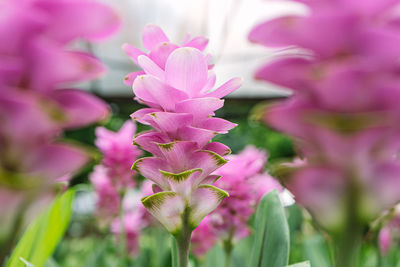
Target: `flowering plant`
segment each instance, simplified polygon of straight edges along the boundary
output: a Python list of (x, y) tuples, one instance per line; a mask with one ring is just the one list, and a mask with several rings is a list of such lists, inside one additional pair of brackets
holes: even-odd
[(217, 142), (209, 142), (214, 136), (220, 133), (225, 133), (236, 125), (223, 119), (213, 117), (215, 111), (223, 106), (223, 102), (220, 98), (240, 87), (241, 79), (235, 78), (212, 91), (216, 78), (214, 73), (209, 69), (210, 57), (201, 53), (207, 43), (204, 38), (198, 37), (184, 42), (182, 46), (172, 44), (159, 27), (152, 25), (147, 25), (143, 32), (143, 41), (145, 46), (149, 51), (148, 55), (128, 45), (124, 46), (135, 62), (143, 69), (143, 73), (137, 73), (129, 75), (133, 79), (133, 90), (137, 101), (150, 107), (141, 109), (132, 114), (133, 119), (143, 124), (151, 126), (153, 129), (135, 136), (134, 143), (143, 149), (153, 154), (153, 157), (141, 158), (134, 163), (133, 168), (154, 183), (153, 188), (154, 194), (143, 198), (142, 202), (149, 212), (154, 215), (177, 240), (179, 252), (179, 266), (187, 266), (189, 245), (191, 232), (196, 228), (204, 217), (218, 206), (228, 193), (212, 185), (220, 176), (211, 173), (227, 162), (223, 157), (231, 151), (227, 146)]

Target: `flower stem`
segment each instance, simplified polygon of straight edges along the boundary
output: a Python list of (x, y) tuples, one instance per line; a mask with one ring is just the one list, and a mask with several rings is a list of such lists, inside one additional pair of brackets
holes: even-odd
[(192, 229), (190, 228), (188, 220), (189, 216), (189, 211), (187, 210), (186, 209), (182, 217), (182, 228), (181, 232), (177, 235), (175, 237), (177, 242), (178, 256), (178, 267), (187, 267), (188, 265), (189, 251)]
[(346, 218), (346, 224), (343, 231), (335, 238), (335, 255), (335, 266), (340, 267), (352, 267), (357, 266), (358, 254), (362, 241), (363, 232), (364, 228), (362, 223), (359, 217), (360, 197), (360, 193), (359, 186), (356, 178), (350, 176), (349, 183), (347, 191), (347, 202), (346, 209), (347, 207)]
[(223, 241), (223, 246), (225, 254), (225, 267), (230, 267), (231, 265), (231, 256), (233, 247), (233, 243), (232, 241), (234, 229), (233, 226), (229, 231), (229, 235), (227, 239)]

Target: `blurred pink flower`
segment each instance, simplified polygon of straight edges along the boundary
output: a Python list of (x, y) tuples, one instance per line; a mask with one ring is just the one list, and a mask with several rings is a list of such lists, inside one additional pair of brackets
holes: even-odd
[(141, 151), (131, 143), (136, 131), (136, 124), (128, 119), (122, 126), (119, 131), (115, 132), (102, 127), (97, 127), (95, 144), (103, 154), (103, 158), (102, 163), (94, 168), (94, 170), (90, 176), (90, 180), (93, 185), (97, 195), (97, 214), (100, 219), (104, 220), (106, 224), (112, 219), (120, 214), (122, 199), (126, 191), (133, 188), (137, 185), (135, 178), (137, 173), (131, 170), (132, 163), (141, 155)]
[[(89, 0), (6, 0), (0, 2), (0, 95), (0, 120), (2, 124), (0, 131), (0, 178), (3, 182), (1, 192), (6, 197), (11, 194), (19, 197), (10, 198), (9, 206), (14, 208), (18, 212), (24, 207), (26, 219), (31, 219), (31, 215), (39, 213), (36, 208), (49, 201), (56, 192), (55, 185), (62, 178), (66, 181), (89, 160), (89, 152), (82, 148), (59, 140), (64, 130), (80, 127), (105, 119), (110, 111), (105, 102), (86, 92), (69, 88), (74, 82), (89, 81), (103, 74), (105, 69), (101, 62), (88, 53), (71, 49), (73, 42), (82, 38), (89, 41), (105, 38), (115, 31), (119, 24), (119, 20), (114, 11), (108, 6)], [(8, 223), (12, 223), (15, 212), (2, 215), (0, 230), (8, 229)], [(17, 231), (12, 231), (11, 235), (19, 236)], [(0, 247), (5, 239), (0, 236)]]
[[(215, 183), (217, 186), (229, 192), (230, 197), (224, 200), (211, 214), (206, 217), (207, 221), (201, 224), (202, 228), (196, 228), (193, 233), (192, 243), (201, 248), (203, 248), (193, 252), (197, 255), (207, 252), (217, 240), (227, 242), (234, 243), (250, 234), (248, 223), (250, 216), (254, 213), (254, 209), (264, 195), (270, 191), (275, 189), (281, 192), (283, 189), (279, 182), (263, 171), (267, 158), (267, 153), (252, 146), (247, 146), (243, 151), (236, 155), (231, 155), (227, 156), (229, 162), (214, 172), (213, 174), (224, 178)], [(208, 235), (204, 234), (207, 230), (210, 236), (212, 232), (216, 236), (215, 240), (212, 244), (207, 241)], [(197, 244), (204, 242), (210, 246), (206, 245)]]
[[(142, 199), (143, 205), (172, 233), (178, 234), (182, 226), (181, 216), (189, 210), (188, 219), (188, 226), (192, 229), (227, 196), (226, 192), (212, 185), (218, 177), (210, 174), (225, 163), (223, 156), (229, 153), (230, 149), (223, 144), (209, 141), (218, 133), (226, 133), (236, 125), (223, 119), (213, 117), (215, 111), (223, 106), (223, 102), (220, 98), (237, 89), (242, 81), (238, 78), (232, 79), (215, 90), (211, 90), (215, 83), (215, 76), (209, 69), (209, 57), (202, 52), (206, 43), (204, 38), (195, 38), (180, 47), (168, 44), (168, 40), (160, 28), (152, 25), (145, 27), (143, 41), (147, 49), (151, 50), (147, 56), (130, 47), (125, 46), (125, 50), (137, 61), (137, 63), (144, 71), (133, 79), (133, 89), (137, 101), (149, 106), (132, 114), (132, 118), (141, 123), (151, 126), (152, 130), (142, 133), (135, 137), (134, 143), (155, 156), (137, 160), (133, 167), (155, 184), (153, 188), (155, 194)], [(167, 46), (172, 48), (166, 52), (162, 50)]]
[[(57, 1), (42, 0), (22, 1), (5, 0), (0, 3), (2, 18), (0, 25), (0, 35), (2, 39), (0, 46), (0, 54), (7, 55), (0, 59), (0, 83), (1, 99), (0, 118), (4, 126), (0, 131), (0, 169), (11, 173), (22, 173), (25, 178), (37, 176), (51, 182), (81, 167), (87, 160), (87, 152), (74, 146), (53, 142), (63, 129), (83, 126), (105, 118), (108, 113), (108, 107), (103, 101), (83, 91), (70, 89), (59, 89), (66, 87), (66, 82), (70, 82), (93, 79), (94, 72), (98, 76), (101, 63), (91, 55), (69, 50), (69, 44), (78, 38), (92, 39), (98, 37), (105, 37), (112, 33), (119, 22), (114, 12), (108, 7), (89, 0), (79, 1), (75, 0)], [(29, 132), (29, 138), (25, 137)]]
[(278, 58), (262, 67), (254, 74), (256, 78), (292, 89), (293, 95), (286, 100), (268, 108), (265, 115), (265, 121), (277, 129), (295, 137), (302, 155), (307, 160), (303, 166), (292, 166), (285, 183), (300, 203), (307, 207), (325, 228), (335, 231), (351, 223), (346, 221), (346, 196), (358, 191), (356, 218), (362, 225), (376, 218), (383, 210), (391, 207), (400, 200), (400, 163), (395, 155), (399, 152), (400, 108), (399, 70), (398, 59), (400, 55), (399, 17), (395, 10), (399, 1), (385, 0), (370, 0), (366, 1), (350, 0), (329, 1), (299, 0), (310, 8), (306, 15), (293, 15), (281, 17), (259, 24), (253, 28), (249, 35), (251, 41), (270, 47), (295, 47), (299, 52)]
[(135, 181), (133, 178), (137, 172), (130, 170), (133, 163), (142, 153), (136, 146), (132, 146), (133, 138), (136, 132), (136, 126), (133, 121), (127, 120), (117, 133), (102, 127), (96, 128), (96, 136), (95, 145), (99, 148), (103, 155), (103, 159), (102, 164), (107, 170), (112, 183), (118, 189), (129, 187), (130, 188), (135, 186)]
[(196, 229), (195, 229), (191, 238), (191, 245), (192, 245), (191, 249), (194, 254), (198, 257), (200, 257), (206, 254), (218, 241), (218, 237), (213, 227), (210, 222), (210, 215), (209, 215), (204, 218)]

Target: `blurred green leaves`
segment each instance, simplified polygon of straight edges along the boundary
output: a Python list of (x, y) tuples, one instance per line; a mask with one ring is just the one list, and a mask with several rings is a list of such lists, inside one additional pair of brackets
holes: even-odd
[(38, 218), (30, 224), (13, 252), (7, 265), (7, 267), (24, 267), (26, 265), (21, 259), (37, 267), (43, 266), (48, 258), (52, 253), (63, 236), (68, 226), (72, 211), (72, 205), (75, 191), (71, 189), (57, 198), (50, 208), (46, 211)]
[(251, 259), (250, 267), (259, 267), (263, 266), (274, 267), (280, 267), (288, 265), (290, 244), (289, 229), (285, 215), (285, 211), (282, 205), (277, 191), (273, 190), (265, 196), (262, 199), (257, 210), (255, 221), (255, 239)]

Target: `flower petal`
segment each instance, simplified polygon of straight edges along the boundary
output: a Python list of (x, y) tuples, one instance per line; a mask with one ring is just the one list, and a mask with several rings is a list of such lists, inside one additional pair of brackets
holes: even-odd
[(229, 155), (231, 153), (231, 149), (227, 146), (221, 143), (217, 142), (212, 142), (205, 145), (204, 150), (208, 150), (216, 153), (220, 155), (221, 156)]
[(233, 128), (237, 126), (237, 124), (236, 124), (220, 118), (209, 118), (204, 120), (197, 125), (198, 127), (206, 129), (219, 133), (226, 133)]
[(78, 127), (87, 125), (96, 122), (100, 121), (104, 121), (108, 116), (110, 112), (110, 108), (104, 101), (97, 97), (81, 90), (67, 89), (61, 90), (55, 90), (52, 94), (52, 98), (59, 104), (66, 116), (66, 122), (64, 123), (65, 127)]
[(146, 73), (143, 71), (138, 71), (136, 72), (132, 72), (126, 75), (124, 79), (124, 84), (128, 86), (132, 86), (136, 77), (141, 76), (139, 75), (143, 75)]
[(215, 111), (221, 108), (224, 104), (224, 100), (221, 100), (217, 98), (208, 97), (206, 98), (200, 98), (188, 99), (180, 102), (175, 105), (175, 111), (177, 112), (188, 113), (193, 114), (194, 118), (194, 122), (195, 122), (203, 118), (205, 118), (211, 115), (215, 115), (214, 112)]
[(179, 197), (177, 193), (169, 191), (163, 191), (150, 196), (145, 197), (141, 200), (146, 209), (155, 217), (156, 217), (159, 222), (164, 225), (169, 232), (173, 234), (177, 234), (181, 230), (182, 226), (182, 221), (181, 216), (185, 209), (185, 204), (183, 200)]
[(138, 65), (138, 57), (141, 55), (145, 55), (145, 53), (144, 52), (129, 44), (125, 43), (126, 44), (123, 44), (122, 48), (133, 61)]
[(193, 118), (192, 114), (180, 113), (156, 112), (146, 115), (146, 121), (150, 123), (154, 128), (162, 132), (166, 133), (175, 137), (182, 128), (191, 124)]
[(146, 49), (150, 51), (157, 45), (164, 42), (169, 42), (168, 38), (165, 34), (160, 27), (157, 26), (152, 24), (147, 24), (144, 28), (142, 35), (143, 43)]
[(162, 107), (166, 111), (174, 111), (175, 107), (175, 103), (183, 100), (188, 98), (187, 94), (174, 88), (169, 86), (161, 81), (155, 77), (148, 75), (143, 75), (136, 78), (132, 88), (134, 92), (137, 97), (145, 102), (149, 102), (157, 104)]
[(168, 182), (163, 176), (160, 172), (160, 169), (168, 171), (169, 169), (167, 165), (166, 166), (166, 162), (159, 158), (151, 157), (146, 157), (139, 159), (133, 164), (132, 169), (134, 169), (138, 171), (143, 176), (156, 184), (164, 190), (170, 190), (170, 187)]
[(227, 192), (214, 186), (210, 185), (200, 185), (198, 189), (193, 195), (190, 203), (191, 211), (189, 220), (192, 227), (197, 227), (203, 218), (215, 209), (221, 202), (224, 198), (230, 196)]
[(156, 77), (161, 80), (164, 80), (165, 78), (165, 74), (163, 70), (155, 63), (148, 57), (144, 55), (142, 55), (138, 57), (138, 64), (142, 67), (146, 74), (148, 74)]
[(156, 47), (155, 46), (149, 54), (149, 58), (152, 60), (159, 66), (163, 69), (165, 69), (165, 65), (168, 58), (171, 53), (179, 47), (175, 44), (169, 43), (164, 43), (166, 42), (158, 44)]
[(188, 93), (189, 96), (196, 96), (204, 86), (207, 83), (208, 69), (207, 63), (203, 54), (198, 50), (194, 48), (186, 47), (176, 49), (176, 50), (171, 53), (167, 60), (165, 68), (166, 78), (166, 82), (172, 86), (178, 89)]
[(213, 91), (210, 92), (205, 95), (205, 97), (210, 97), (221, 98), (231, 93), (236, 90), (242, 85), (243, 79), (241, 78), (233, 78), (222, 85)]

